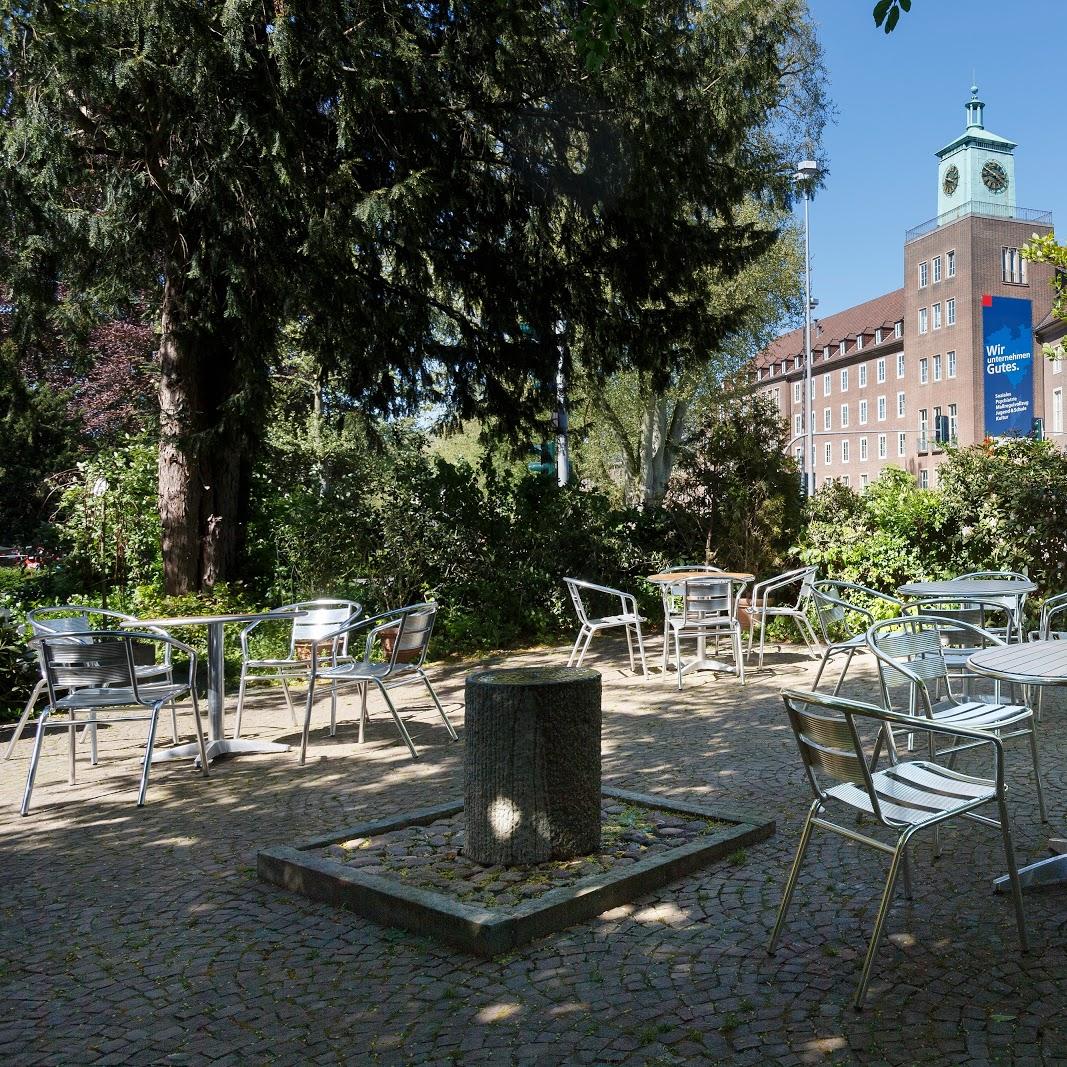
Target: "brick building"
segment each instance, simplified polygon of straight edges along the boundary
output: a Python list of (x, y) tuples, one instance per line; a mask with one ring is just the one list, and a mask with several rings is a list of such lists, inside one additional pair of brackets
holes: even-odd
[[(858, 488), (867, 485), (889, 464), (912, 472), (921, 485), (935, 486), (945, 439), (965, 446), (988, 436), (1031, 431), (1034, 419), (1041, 419), (1050, 438), (1065, 447), (1062, 363), (1044, 361), (1034, 330), (1049, 331), (1051, 267), (1023, 262), (1018, 251), (1033, 234), (1052, 230), (1051, 213), (1019, 207), (1015, 202), (1014, 143), (984, 128), (983, 106), (974, 87), (966, 105), (967, 129), (938, 152), (938, 216), (906, 232), (904, 246), (904, 287), (813, 323), (811, 372), (816, 486), (837, 478)], [(752, 362), (755, 386), (771, 394), (792, 432), (789, 449), (803, 465), (806, 437), (803, 426), (805, 361), (804, 329), (797, 329), (778, 338)]]

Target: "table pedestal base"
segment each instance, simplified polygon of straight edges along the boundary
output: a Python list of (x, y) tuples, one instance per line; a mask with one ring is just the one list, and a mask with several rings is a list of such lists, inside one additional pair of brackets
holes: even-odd
[[(242, 739), (220, 739), (207, 742), (206, 749), (209, 762), (221, 757), (245, 754), (285, 752), (291, 750), (288, 744)], [(195, 758), (199, 763), (199, 746), (194, 742), (152, 752), (153, 763)]]
[[(1049, 847), (1056, 855), (1037, 861), (1019, 870), (1020, 883), (1023, 889), (1060, 884), (1067, 884), (1067, 839), (1052, 839), (1049, 843)], [(994, 880), (994, 887), (996, 892), (1007, 892), (1010, 888), (1009, 876), (1003, 875)]]

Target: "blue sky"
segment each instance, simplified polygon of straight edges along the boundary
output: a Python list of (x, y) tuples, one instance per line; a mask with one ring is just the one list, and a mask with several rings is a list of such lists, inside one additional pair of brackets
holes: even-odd
[(871, 15), (875, 0), (808, 0), (823, 45), (838, 122), (827, 129), (823, 146), (830, 174), (810, 207), (814, 295), (820, 300), (819, 314), (830, 314), (902, 285), (903, 231), (936, 215), (936, 151), (965, 128), (964, 106), (974, 70), (985, 106), (985, 126), (1016, 142), (1017, 204), (1052, 211), (1061, 241), (1067, 233), (1067, 130), (1060, 112), (1064, 50), (1067, 45), (1067, 0), (916, 0), (890, 36), (875, 27)]

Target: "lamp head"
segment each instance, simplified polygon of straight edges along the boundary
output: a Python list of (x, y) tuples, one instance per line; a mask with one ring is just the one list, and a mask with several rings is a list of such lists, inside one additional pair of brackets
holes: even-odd
[(796, 173), (794, 177), (796, 181), (809, 181), (817, 177), (820, 172), (820, 168), (817, 162), (811, 159), (802, 161), (798, 164)]

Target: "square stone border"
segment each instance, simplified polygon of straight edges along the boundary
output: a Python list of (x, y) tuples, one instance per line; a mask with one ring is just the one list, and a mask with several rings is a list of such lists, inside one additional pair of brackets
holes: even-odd
[(270, 847), (257, 852), (257, 872), (260, 880), (324, 903), (345, 908), (373, 921), (435, 938), (476, 956), (490, 958), (618, 907), (680, 878), (739, 849), (766, 839), (775, 832), (775, 821), (757, 814), (728, 811), (615, 788), (602, 788), (604, 798), (732, 824), (722, 830), (611, 871), (584, 877), (572, 885), (553, 889), (538, 898), (511, 907), (490, 909), (461, 902), (436, 891), (417, 888), (396, 879), (367, 874), (332, 859), (307, 854), (353, 838), (374, 836), (413, 826), (426, 825), (462, 812), (464, 803), (458, 800), (337, 831), (290, 846)]

